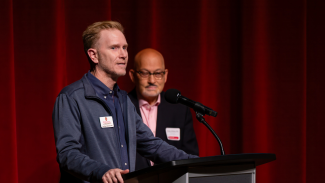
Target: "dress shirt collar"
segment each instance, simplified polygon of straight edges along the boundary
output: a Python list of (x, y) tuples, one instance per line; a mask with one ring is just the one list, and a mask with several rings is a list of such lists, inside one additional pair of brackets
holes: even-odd
[[(139, 100), (139, 104), (140, 108), (143, 106), (150, 106), (149, 104), (146, 100), (140, 99)], [(158, 106), (159, 105), (161, 101), (160, 97), (160, 93), (158, 96), (158, 98), (155, 104), (154, 105), (150, 105), (153, 106)]]

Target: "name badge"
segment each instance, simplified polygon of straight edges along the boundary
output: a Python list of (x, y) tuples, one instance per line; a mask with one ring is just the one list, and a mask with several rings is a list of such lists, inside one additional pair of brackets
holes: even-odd
[(175, 141), (179, 141), (180, 139), (180, 128), (166, 128), (166, 133), (168, 141), (169, 140)]
[(114, 127), (113, 119), (112, 116), (108, 116), (104, 117), (99, 117), (101, 126), (101, 128), (105, 128)]

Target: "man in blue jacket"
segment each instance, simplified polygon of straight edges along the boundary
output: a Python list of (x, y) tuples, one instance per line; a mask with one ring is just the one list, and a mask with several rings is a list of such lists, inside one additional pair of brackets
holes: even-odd
[(137, 151), (143, 156), (156, 163), (167, 162), (173, 160), (196, 158), (197, 156), (191, 155), (177, 149), (158, 138), (154, 137), (150, 129), (143, 123), (134, 106), (128, 97), (126, 92), (119, 89), (116, 83), (118, 78), (125, 75), (128, 58), (127, 48), (128, 46), (123, 31), (123, 27), (118, 22), (110, 21), (98, 22), (91, 25), (84, 31), (83, 35), (84, 49), (87, 55), (90, 65), (90, 71), (84, 75), (82, 79), (64, 88), (57, 97), (53, 112), (53, 123), (57, 153), (57, 160), (60, 166), (61, 175), (60, 182), (102, 182), (106, 183), (111, 182), (123, 182), (122, 175), (135, 170), (135, 159)]

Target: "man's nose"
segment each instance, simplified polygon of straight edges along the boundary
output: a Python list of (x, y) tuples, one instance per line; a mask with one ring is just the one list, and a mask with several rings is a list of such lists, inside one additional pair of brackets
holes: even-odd
[(127, 50), (122, 48), (121, 50), (120, 48), (119, 55), (120, 57), (125, 59), (128, 55), (128, 54)]
[(156, 80), (153, 74), (149, 74), (148, 79), (149, 84), (150, 83), (154, 83)]

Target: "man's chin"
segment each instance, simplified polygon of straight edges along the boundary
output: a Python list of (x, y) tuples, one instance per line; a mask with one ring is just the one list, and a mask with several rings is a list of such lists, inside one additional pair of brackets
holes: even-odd
[(120, 73), (119, 76), (125, 76), (127, 74), (125, 73)]
[(126, 74), (126, 72), (119, 72), (115, 74), (115, 78), (116, 76), (117, 78), (123, 76), (127, 75)]
[(147, 92), (148, 91), (144, 92), (141, 94), (145, 97), (159, 97), (157, 96), (161, 93), (158, 91), (153, 91)]
[(122, 70), (116, 73), (120, 76), (124, 76), (126, 74), (126, 70)]

